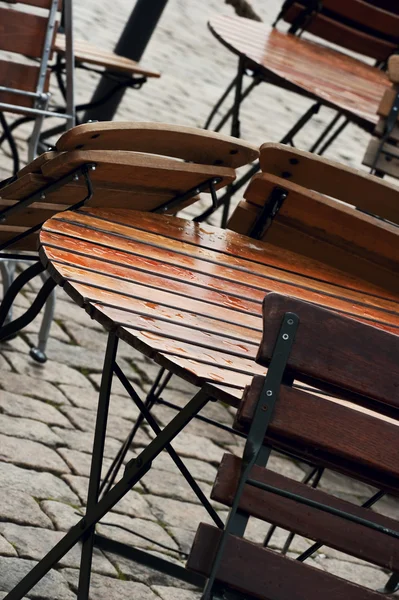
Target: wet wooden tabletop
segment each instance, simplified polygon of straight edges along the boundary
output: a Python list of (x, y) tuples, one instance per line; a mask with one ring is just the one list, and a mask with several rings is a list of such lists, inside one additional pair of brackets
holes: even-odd
[(290, 252), (266, 245), (236, 233), (178, 218), (127, 210), (83, 209), (79, 211), (60, 213), (45, 223), (40, 235), (40, 256), (49, 273), (79, 305), (108, 330), (117, 330), (119, 337), (176, 374), (200, 387), (205, 383), (217, 384), (238, 397), (254, 375), (265, 371), (254, 362), (262, 331), (262, 301), (266, 293), (274, 291), (311, 301), (362, 321), (395, 333), (399, 332), (398, 296)]
[(387, 74), (348, 55), (318, 43), (294, 36), (272, 28), (268, 25), (240, 17), (220, 15), (212, 18), (209, 23), (209, 27), (215, 37), (233, 53), (249, 60), (251, 64), (264, 79), (275, 83), (293, 86), (330, 105), (350, 115), (355, 116), (364, 124), (375, 124), (377, 120), (377, 109), (386, 88), (390, 86)]

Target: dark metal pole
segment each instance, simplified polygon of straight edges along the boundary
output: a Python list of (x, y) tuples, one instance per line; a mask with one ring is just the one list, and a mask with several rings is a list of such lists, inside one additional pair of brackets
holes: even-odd
[[(137, 1), (123, 32), (115, 48), (115, 53), (136, 61), (140, 60), (166, 5), (168, 0), (137, 0)], [(115, 93), (108, 101), (97, 107), (88, 110), (84, 115), (83, 122), (90, 120), (112, 120), (115, 113), (126, 89), (122, 88)], [(101, 99), (115, 87), (115, 82), (104, 76), (103, 76), (98, 85), (90, 102), (95, 102)]]

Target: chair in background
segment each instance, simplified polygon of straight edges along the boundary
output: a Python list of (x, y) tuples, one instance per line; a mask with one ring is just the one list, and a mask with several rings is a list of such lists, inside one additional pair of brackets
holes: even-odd
[[(35, 157), (44, 119), (51, 116), (65, 119), (67, 128), (72, 127), (75, 119), (74, 96), (74, 70), (72, 12), (72, 0), (64, 0), (66, 60), (68, 83), (66, 94), (66, 112), (52, 112), (49, 107), (49, 91), (50, 62), (54, 48), (54, 42), (60, 16), (59, 11), (59, 0), (20, 0), (18, 9), (11, 6), (0, 6), (0, 50), (7, 52), (7, 57), (11, 53), (14, 60), (0, 59), (0, 121), (11, 149), (14, 163), (14, 175), (19, 171), (19, 160), (18, 151), (9, 126), (3, 112), (26, 115), (34, 119), (33, 131), (29, 142), (28, 161), (32, 161)], [(47, 16), (43, 16), (43, 11), (39, 14), (27, 10), (27, 6), (49, 9)], [(38, 61), (39, 65), (27, 63), (26, 58)], [(7, 4), (16, 4), (8, 0)]]
[(363, 164), (371, 168), (371, 172), (380, 177), (388, 175), (399, 179), (399, 151), (398, 147), (399, 137), (398, 117), (399, 105), (399, 55), (392, 55), (388, 62), (388, 75), (392, 84), (391, 88), (386, 89), (378, 107), (377, 112), (379, 118), (368, 146), (363, 160)]
[[(247, 19), (233, 16), (220, 16), (210, 19), (209, 26), (211, 31), (219, 41), (238, 57), (238, 73), (209, 116), (205, 127), (209, 127), (214, 117), (232, 90), (236, 96), (233, 104), (214, 129), (218, 132), (231, 116), (231, 135), (240, 136), (240, 108), (243, 101), (259, 83), (265, 82), (299, 94), (313, 101), (312, 105), (283, 138), (281, 142), (292, 143), (295, 136), (318, 111), (321, 106), (333, 108), (337, 114), (309, 150), (322, 154), (350, 121), (371, 132), (377, 120), (376, 112), (379, 101), (390, 82), (382, 69), (390, 55), (397, 50), (399, 42), (399, 15), (382, 9), (360, 0), (314, 2), (309, 0), (298, 2), (288, 1), (284, 3), (273, 27)], [(229, 199), (258, 169), (257, 163), (250, 172), (237, 181), (220, 201), (225, 204), (224, 225), (227, 221)], [(304, 38), (307, 32), (327, 41), (336, 43), (343, 52)], [(345, 50), (357, 52), (376, 61), (375, 67), (349, 55)], [(281, 18), (290, 24), (289, 34), (278, 30), (275, 26)], [(244, 78), (247, 73), (252, 78), (247, 88), (243, 90)]]
[[(54, 214), (67, 209), (75, 210), (83, 206), (125, 208), (162, 213), (174, 213), (199, 199), (200, 192), (210, 192), (212, 201), (216, 203), (216, 190), (234, 181), (236, 168), (249, 163), (259, 155), (258, 150), (253, 146), (226, 136), (192, 128), (146, 123), (103, 122), (77, 126), (64, 134), (57, 143), (55, 151), (42, 154), (21, 170), (12, 181), (7, 180), (0, 190), (0, 256), (9, 259), (34, 261), (33, 265), (21, 274), (7, 290), (7, 284), (0, 312), (0, 339), (13, 335), (32, 320), (38, 313), (54, 287), (46, 281), (37, 299), (27, 313), (12, 323), (4, 324), (16, 295), (31, 278), (40, 274), (44, 269), (39, 265), (37, 255), (20, 255), (15, 252), (36, 250), (38, 233), (42, 224)], [(46, 362), (45, 351), (54, 305), (53, 298), (42, 323), (38, 348), (31, 348), (31, 356), (40, 362)]]
[[(235, 428), (248, 434), (242, 459), (226, 454), (221, 463), (211, 497), (231, 508), (224, 530), (205, 524), (199, 526), (188, 562), (188, 568), (209, 578), (202, 598), (223, 597), (232, 592), (234, 598), (251, 596), (263, 600), (276, 600), (321, 598), (326, 599), (377, 600), (381, 594), (303, 563), (324, 545), (384, 568), (399, 571), (399, 522), (307, 486), (265, 468), (272, 449), (286, 450), (298, 458), (302, 457), (399, 496), (399, 480), (399, 337), (302, 301), (277, 294), (268, 294), (263, 303), (264, 328), (256, 362), (269, 368), (266, 376), (256, 376), (244, 393), (235, 421)], [(250, 515), (275, 524), (316, 541), (294, 560), (243, 538)], [(293, 380), (333, 393), (334, 397), (314, 394), (314, 389), (294, 389)], [(358, 402), (369, 409), (359, 409)]]

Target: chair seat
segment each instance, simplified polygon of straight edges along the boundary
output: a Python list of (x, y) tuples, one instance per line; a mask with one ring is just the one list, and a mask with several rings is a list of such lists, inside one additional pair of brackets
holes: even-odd
[(210, 29), (217, 39), (231, 51), (238, 55), (247, 59), (258, 75), (271, 82), (314, 98), (319, 99), (325, 104), (341, 111), (353, 118), (362, 126), (368, 128), (376, 123), (378, 105), (385, 90), (389, 85), (389, 81), (385, 73), (348, 55), (322, 45), (278, 31), (265, 24), (234, 16), (216, 16), (209, 24)]
[[(101, 66), (109, 70), (121, 72), (126, 75), (139, 75), (147, 77), (160, 77), (160, 73), (158, 72), (142, 68), (137, 62), (122, 56), (120, 56), (111, 51), (104, 50), (83, 40), (74, 40), (74, 53), (76, 61), (93, 65)], [(66, 50), (65, 34), (58, 33), (55, 40), (55, 44), (54, 48), (59, 54), (64, 55)]]

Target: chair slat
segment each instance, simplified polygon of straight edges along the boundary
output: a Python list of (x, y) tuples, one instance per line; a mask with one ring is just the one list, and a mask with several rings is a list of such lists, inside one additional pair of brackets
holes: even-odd
[[(231, 587), (261, 600), (285, 600), (289, 598), (297, 600), (315, 600), (321, 598), (327, 600), (376, 600), (381, 598), (381, 594), (349, 582), (311, 566), (286, 557), (238, 537), (229, 536), (218, 572), (217, 580), (226, 583)], [(207, 524), (201, 523), (197, 532), (187, 564), (188, 568), (198, 573), (209, 576), (222, 534), (221, 530)]]
[(43, 177), (43, 176), (33, 173), (27, 173), (16, 179), (16, 180), (0, 189), (0, 197), (9, 200), (19, 200), (24, 198), (37, 191), (44, 186), (49, 183), (49, 179)]
[(309, 303), (304, 303), (295, 299), (275, 294), (268, 294), (264, 301), (264, 332), (257, 359), (262, 364), (267, 364), (272, 355), (274, 345), (283, 315), (287, 311), (297, 312), (300, 317), (299, 333), (289, 358), (289, 368), (303, 378), (315, 380), (321, 385), (331, 385), (375, 400), (385, 404), (399, 408), (399, 336), (389, 334), (371, 326), (366, 327), (351, 319), (343, 317)]
[[(240, 509), (253, 516), (322, 543), (338, 550), (388, 569), (399, 570), (399, 546), (396, 539), (329, 513), (309, 509), (306, 505), (298, 503), (293, 500), (247, 485), (240, 501)], [(254, 466), (251, 473), (251, 478), (261, 482), (348, 513), (364, 519), (372, 521), (384, 527), (396, 530), (399, 526), (398, 522), (367, 509), (356, 506), (351, 503), (264, 468)], [(242, 459), (230, 454), (225, 454), (220, 464), (211, 495), (213, 500), (231, 506), (236, 492), (241, 470)]]
[[(322, 13), (318, 13), (305, 24), (306, 31), (349, 50), (368, 56), (380, 61), (385, 60), (394, 52), (397, 47), (397, 34), (394, 39), (389, 40), (386, 36), (373, 35), (361, 30), (362, 28), (360, 24), (353, 23), (353, 27), (348, 25)], [(298, 18), (303, 10), (299, 3), (294, 3), (285, 14), (283, 19), (292, 24)], [(393, 16), (393, 22), (392, 26), (396, 25), (397, 19)]]
[(0, 49), (6, 51), (24, 55), (33, 58), (40, 58), (42, 54), (47, 27), (48, 19), (45, 17), (21, 11), (10, 10), (0, 6)]
[(59, 154), (54, 160), (46, 162), (42, 167), (42, 171), (45, 176), (56, 180), (86, 163), (92, 163), (96, 164), (96, 170), (89, 174), (94, 183), (100, 182), (117, 186), (123, 182), (124, 186), (132, 185), (162, 189), (177, 193), (183, 193), (212, 178), (221, 177), (222, 181), (215, 186), (217, 189), (231, 183), (235, 178), (235, 172), (232, 168), (185, 163), (178, 160), (138, 153), (122, 151), (117, 152), (97, 150), (83, 151), (78, 150)]
[[(32, 92), (36, 90), (39, 73), (39, 69), (37, 66), (18, 63), (4, 60), (0, 60), (0, 77), (1, 85), (12, 88)], [(10, 92), (0, 92), (0, 102), (11, 104), (16, 104), (23, 107), (33, 107), (34, 100), (32, 98)], [(47, 70), (45, 82), (44, 91), (47, 92), (49, 87), (49, 80), (50, 70)]]
[(213, 132), (186, 127), (162, 124), (133, 122), (103, 122), (80, 125), (63, 134), (56, 144), (59, 151), (72, 150), (123, 150), (139, 152), (145, 152), (179, 158), (201, 164), (230, 167), (235, 168), (254, 161), (258, 156), (258, 149), (254, 146), (234, 138)]
[(261, 146), (260, 162), (262, 171), (266, 173), (287, 179), (304, 187), (335, 198), (369, 213), (375, 214), (392, 222), (399, 224), (399, 216), (398, 187), (371, 175), (314, 155), (282, 145), (268, 143)]
[(375, 161), (375, 157), (380, 145), (380, 140), (376, 138), (372, 138), (369, 143), (366, 150), (365, 155), (362, 161), (364, 165), (375, 168), (386, 174), (399, 179), (399, 149), (396, 145), (385, 142), (376, 162)]

